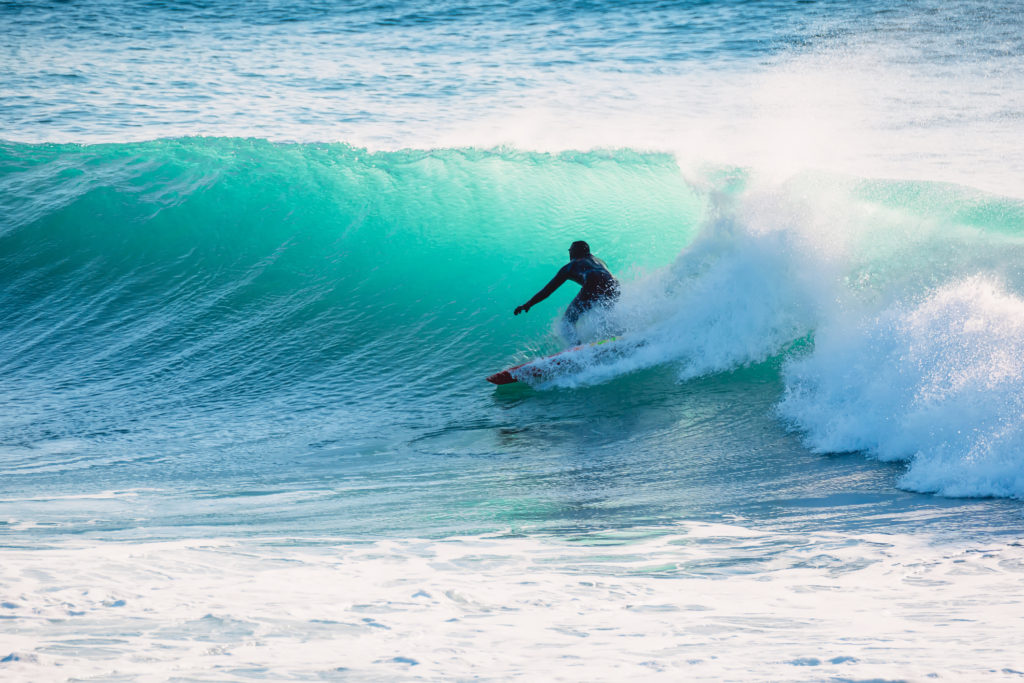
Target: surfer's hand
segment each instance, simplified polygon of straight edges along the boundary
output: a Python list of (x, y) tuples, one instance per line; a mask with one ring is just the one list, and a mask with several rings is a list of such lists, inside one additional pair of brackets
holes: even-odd
[(521, 305), (516, 308), (514, 312), (514, 315), (518, 315), (521, 313), (530, 311), (529, 310), (529, 306), (523, 305)]

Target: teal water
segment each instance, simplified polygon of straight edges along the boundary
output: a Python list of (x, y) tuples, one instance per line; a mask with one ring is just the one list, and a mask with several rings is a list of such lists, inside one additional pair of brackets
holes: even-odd
[[(0, 565), (0, 676), (6, 680), (440, 680), (489, 678), (543, 680), (965, 680), (1017, 678), (1024, 470), (1024, 10), (996, 0), (745, 2), (217, 2), (0, 0)], [(564, 348), (558, 322), (576, 287), (568, 285), (523, 316), (511, 313), (553, 277), (576, 239), (586, 239), (623, 284), (616, 306), (580, 319), (583, 339), (622, 338), (602, 353), (581, 353), (568, 371), (498, 389), (484, 380), (491, 373)]]

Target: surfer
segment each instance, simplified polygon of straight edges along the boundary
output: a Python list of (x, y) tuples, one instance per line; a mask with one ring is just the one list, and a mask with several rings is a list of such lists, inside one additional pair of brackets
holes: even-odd
[(562, 323), (566, 339), (572, 343), (579, 344), (575, 329), (575, 325), (580, 315), (598, 304), (609, 306), (619, 297), (619, 283), (611, 274), (606, 264), (600, 259), (591, 254), (589, 245), (584, 241), (574, 241), (569, 249), (570, 262), (561, 268), (552, 280), (528, 301), (514, 310), (514, 315), (529, 311), (530, 308), (548, 297), (566, 281), (571, 280), (582, 286), (581, 290), (566, 309)]

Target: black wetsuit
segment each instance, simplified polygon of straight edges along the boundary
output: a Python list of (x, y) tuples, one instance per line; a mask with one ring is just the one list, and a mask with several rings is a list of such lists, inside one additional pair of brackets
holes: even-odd
[(560, 285), (567, 279), (581, 285), (581, 290), (573, 300), (564, 314), (567, 321), (574, 324), (580, 315), (598, 303), (605, 304), (613, 302), (619, 295), (619, 283), (611, 274), (604, 262), (596, 257), (589, 255), (571, 261), (561, 269), (552, 281), (556, 287)]
[(527, 309), (545, 299), (566, 281), (571, 280), (582, 286), (581, 290), (568, 307), (565, 313), (565, 320), (573, 325), (582, 313), (599, 303), (606, 304), (613, 302), (619, 295), (619, 283), (611, 274), (604, 262), (595, 256), (589, 254), (574, 259), (560, 269), (553, 279), (525, 305)]

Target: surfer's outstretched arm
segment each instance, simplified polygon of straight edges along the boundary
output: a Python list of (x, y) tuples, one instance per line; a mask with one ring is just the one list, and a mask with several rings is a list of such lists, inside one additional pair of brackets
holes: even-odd
[(550, 282), (527, 302), (515, 309), (514, 315), (518, 315), (522, 312), (528, 312), (530, 308), (548, 297), (564, 283), (568, 278), (568, 266), (564, 266)]

